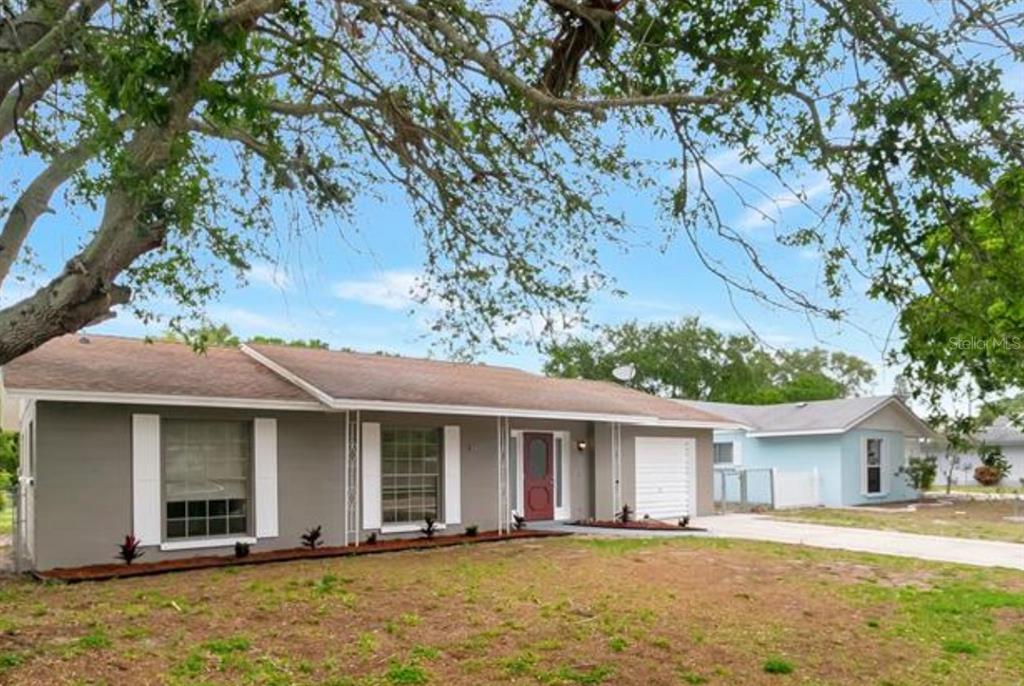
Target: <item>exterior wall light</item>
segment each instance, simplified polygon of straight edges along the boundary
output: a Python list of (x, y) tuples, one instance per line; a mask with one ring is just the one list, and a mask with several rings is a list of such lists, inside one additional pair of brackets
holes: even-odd
[(578, 440), (576, 444), (578, 451), (582, 452), (586, 450), (588, 445), (586, 440)]

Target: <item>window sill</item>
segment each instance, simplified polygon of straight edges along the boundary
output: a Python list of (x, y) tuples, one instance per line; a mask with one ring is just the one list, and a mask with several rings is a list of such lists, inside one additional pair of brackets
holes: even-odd
[[(414, 523), (410, 523), (406, 524), (393, 524), (383, 525), (380, 529), (380, 533), (384, 534), (401, 533), (407, 533), (420, 532), (421, 528), (426, 524)], [(446, 530), (446, 525), (442, 523), (438, 523), (434, 525), (436, 530)]]
[(170, 551), (196, 549), (224, 547), (228, 547), (233, 546), (237, 543), (253, 544), (257, 543), (256, 537), (238, 536), (234, 537), (194, 539), (186, 539), (166, 542), (162, 542), (160, 546), (160, 551)]
[(874, 493), (866, 493), (862, 492), (862, 497), (867, 498), (883, 498), (888, 496), (889, 494), (888, 492)]

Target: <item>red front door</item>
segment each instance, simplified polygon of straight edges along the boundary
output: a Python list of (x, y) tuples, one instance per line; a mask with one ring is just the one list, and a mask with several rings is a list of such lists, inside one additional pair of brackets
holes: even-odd
[(553, 436), (546, 433), (524, 433), (524, 462), (523, 466), (524, 482), (524, 517), (528, 520), (549, 520), (554, 518)]

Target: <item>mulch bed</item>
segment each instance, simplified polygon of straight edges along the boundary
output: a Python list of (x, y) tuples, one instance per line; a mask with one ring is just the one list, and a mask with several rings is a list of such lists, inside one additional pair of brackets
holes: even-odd
[(666, 531), (689, 532), (703, 532), (708, 530), (702, 528), (689, 526), (683, 527), (658, 520), (648, 519), (623, 522), (616, 520), (583, 520), (571, 522), (573, 526), (613, 529), (653, 530)]
[(297, 560), (342, 557), (414, 550), (419, 550), (520, 539), (567, 536), (569, 533), (526, 529), (500, 534), (496, 531), (482, 532), (475, 536), (461, 535), (437, 536), (432, 539), (397, 539), (380, 541), (352, 546), (321, 547), (316, 549), (298, 548), (252, 552), (247, 557), (219, 556), (214, 555), (138, 563), (93, 565), (73, 568), (59, 568), (35, 573), (36, 577), (43, 580), (57, 580), (72, 583), (154, 575), (175, 572), (224, 567), (282, 562)]

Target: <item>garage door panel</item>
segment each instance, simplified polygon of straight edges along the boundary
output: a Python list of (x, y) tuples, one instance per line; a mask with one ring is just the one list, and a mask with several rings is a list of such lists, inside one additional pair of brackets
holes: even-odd
[(635, 509), (638, 516), (648, 515), (653, 518), (670, 518), (693, 513), (692, 503), (695, 484), (695, 438), (637, 437), (635, 441), (635, 480), (636, 502)]

